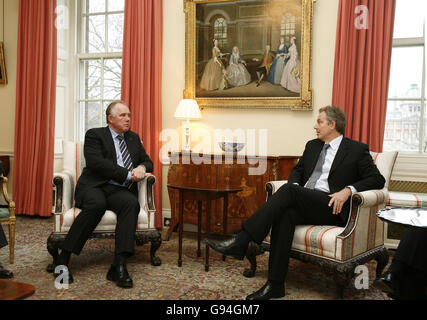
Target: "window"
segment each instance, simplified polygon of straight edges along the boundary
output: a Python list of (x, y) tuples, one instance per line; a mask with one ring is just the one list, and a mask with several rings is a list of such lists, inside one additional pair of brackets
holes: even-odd
[(281, 25), (281, 36), (284, 37), (286, 42), (290, 42), (290, 38), (295, 35), (295, 18), (296, 17), (291, 14), (288, 13), (282, 16)]
[(397, 0), (395, 22), (388, 101), (386, 119), (386, 127), (383, 147), (384, 151), (396, 150), (409, 153), (427, 154), (427, 121), (426, 98), (426, 67), (425, 34), (425, 14), (427, 7), (425, 0), (413, 0), (412, 5), (408, 5), (406, 0)]
[(227, 45), (227, 23), (224, 17), (216, 17), (214, 21), (214, 39), (218, 39), (218, 47), (222, 50), (226, 49)]
[(120, 98), (121, 94), (122, 55), (123, 41), (124, 15), (124, 0), (80, 0), (79, 31), (78, 59), (79, 71), (78, 86), (79, 94), (78, 98), (79, 122), (79, 136), (80, 140), (84, 139), (85, 132), (90, 128), (104, 126), (106, 125), (105, 110), (109, 103)]

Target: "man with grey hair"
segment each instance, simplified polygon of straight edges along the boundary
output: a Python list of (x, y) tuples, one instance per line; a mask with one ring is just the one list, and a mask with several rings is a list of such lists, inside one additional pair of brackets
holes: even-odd
[(268, 280), (262, 288), (248, 296), (247, 300), (265, 300), (285, 296), (285, 283), (295, 226), (303, 224), (345, 226), (348, 220), (350, 205), (350, 198), (353, 193), (373, 189), (380, 189), (384, 187), (385, 180), (374, 163), (367, 145), (344, 137), (346, 118), (344, 112), (337, 107), (329, 106), (320, 109), (317, 121), (314, 127), (318, 138), (306, 143), (304, 152), (298, 163), (291, 172), (287, 183), (275, 192), (262, 207), (243, 223), (243, 230), (229, 239), (220, 241), (207, 238), (206, 243), (215, 250), (225, 255), (231, 256), (237, 259), (243, 260), (250, 241), (261, 243), (271, 230)]
[[(55, 264), (68, 271), (68, 283), (73, 283), (73, 278), (68, 267), (71, 253), (79, 255), (85, 243), (100, 221), (106, 210), (113, 210), (117, 216), (117, 220), (115, 236), (115, 255), (114, 260), (107, 274), (107, 279), (115, 282), (119, 287), (131, 288), (133, 284), (126, 268), (126, 259), (134, 254), (135, 231), (140, 208), (137, 195), (137, 183), (145, 177), (147, 172), (153, 172), (153, 163), (143, 147), (139, 135), (129, 130), (131, 113), (127, 105), (122, 101), (115, 101), (108, 106), (106, 111), (107, 127), (95, 128), (88, 130), (85, 136), (84, 151), (86, 166), (78, 180), (75, 192), (75, 206), (81, 210), (71, 227), (64, 241), (61, 245), (62, 252)], [(57, 279), (61, 274), (57, 271), (54, 274)]]

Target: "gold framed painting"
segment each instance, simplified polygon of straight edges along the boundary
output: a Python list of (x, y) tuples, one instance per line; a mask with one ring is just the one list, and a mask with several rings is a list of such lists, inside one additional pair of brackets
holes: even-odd
[(312, 50), (313, 7), (316, 0), (184, 0), (184, 10), (186, 17), (186, 74), (184, 98), (197, 100), (200, 107), (241, 108), (289, 108), (293, 110), (312, 110), (311, 66)]
[(0, 84), (7, 84), (7, 77), (5, 60), (4, 53), (4, 47), (3, 42), (0, 42)]

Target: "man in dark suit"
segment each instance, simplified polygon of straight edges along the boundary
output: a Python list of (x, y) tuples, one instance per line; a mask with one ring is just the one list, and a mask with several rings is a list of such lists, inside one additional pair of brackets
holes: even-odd
[[(0, 262), (0, 279), (8, 279), (13, 277), (13, 273), (10, 271), (4, 268)], [(8, 243), (2, 227), (0, 224), (0, 249), (7, 245)]]
[(392, 262), (388, 269), (378, 280), (374, 282), (374, 285), (390, 295), (390, 297), (397, 300), (402, 300), (427, 299), (427, 228), (408, 227), (405, 231), (400, 242)]
[(216, 251), (243, 260), (250, 241), (261, 243), (271, 230), (271, 240), (269, 262), (268, 280), (262, 288), (247, 297), (248, 300), (264, 300), (285, 296), (285, 282), (294, 232), (296, 225), (304, 224), (344, 226), (347, 222), (349, 213), (351, 195), (355, 192), (383, 188), (385, 180), (374, 164), (367, 145), (343, 137), (347, 120), (344, 113), (340, 108), (328, 106), (320, 109), (315, 128), (318, 138), (307, 143), (303, 154), (299, 161), (290, 174), (287, 184), (283, 185), (268, 201), (243, 224), (243, 230), (230, 239), (221, 241), (209, 239), (205, 242)]
[[(0, 279), (6, 279), (11, 278), (13, 277), (13, 273), (8, 270), (4, 269), (0, 262)], [(6, 246), (7, 246), (8, 243), (2, 227), (0, 224), (0, 249)], [(0, 177), (3, 173), (3, 164), (1, 160), (0, 163)]]
[[(137, 183), (145, 177), (147, 172), (153, 172), (153, 164), (145, 150), (138, 135), (130, 130), (130, 110), (124, 102), (117, 101), (110, 104), (106, 111), (108, 127), (90, 129), (86, 132), (84, 147), (84, 153), (86, 165), (78, 181), (75, 192), (75, 206), (82, 210), (72, 225), (61, 247), (62, 251), (58, 258), (57, 266), (65, 267), (68, 275), (68, 283), (73, 283), (73, 278), (68, 266), (71, 253), (79, 255), (85, 243), (100, 221), (106, 210), (113, 210), (117, 215), (117, 223), (115, 233), (115, 255), (114, 260), (107, 274), (107, 279), (115, 282), (119, 287), (130, 288), (133, 284), (126, 268), (126, 259), (134, 254), (134, 243), (137, 220), (140, 209), (137, 193)], [(58, 268), (55, 274), (55, 279), (62, 273)]]

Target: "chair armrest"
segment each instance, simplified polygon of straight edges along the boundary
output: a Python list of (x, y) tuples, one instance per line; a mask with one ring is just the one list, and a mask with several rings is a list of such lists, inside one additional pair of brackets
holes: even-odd
[(380, 190), (370, 190), (362, 192), (358, 192), (353, 195), (351, 201), (351, 206), (349, 218), (346, 226), (343, 232), (337, 238), (345, 239), (353, 234), (357, 238), (359, 233), (361, 236), (362, 234), (366, 235), (370, 229), (370, 226), (375, 225), (375, 219), (378, 219), (378, 225), (376, 228), (375, 233), (383, 233), (383, 224), (376, 215), (377, 211), (385, 207), (388, 199), (388, 188), (384, 188)]
[(386, 188), (379, 190), (370, 190), (362, 192), (358, 192), (353, 195), (357, 200), (359, 204), (359, 206), (364, 208), (368, 208), (381, 205), (385, 205), (387, 203), (389, 196), (388, 190), (389, 189)]
[(0, 184), (1, 182), (0, 188), (4, 198), (9, 207), (9, 216), (10, 218), (15, 217), (15, 205), (14, 201), (11, 200), (8, 195), (7, 186), (8, 178), (2, 175), (0, 175)]
[(68, 210), (73, 207), (74, 197), (74, 187), (75, 189), (74, 181), (72, 175), (66, 172), (61, 172), (59, 173), (54, 173), (53, 180), (54, 195), (53, 204), (53, 214), (63, 214)]
[(156, 177), (152, 174), (147, 174), (147, 175), (140, 183), (139, 181), (138, 199), (141, 209), (145, 210), (148, 214), (148, 218), (149, 228), (152, 224), (154, 227), (154, 218), (156, 211), (154, 202), (153, 187), (156, 181)]
[(265, 187), (267, 192), (267, 200), (273, 194), (282, 186), (288, 182), (287, 180), (281, 180), (277, 181), (271, 181), (267, 182)]

